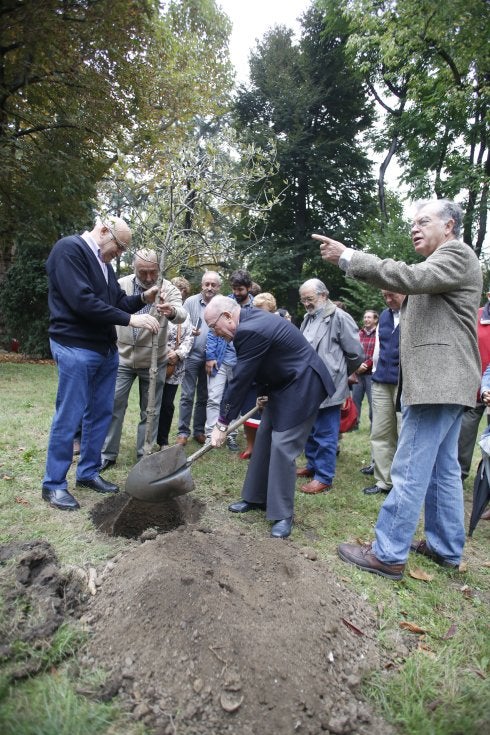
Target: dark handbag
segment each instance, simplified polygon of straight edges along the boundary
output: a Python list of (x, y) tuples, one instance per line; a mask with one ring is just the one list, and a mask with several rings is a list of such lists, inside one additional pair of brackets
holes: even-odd
[(348, 432), (354, 428), (358, 421), (358, 413), (357, 408), (351, 396), (348, 396), (341, 408), (340, 433), (344, 433)]

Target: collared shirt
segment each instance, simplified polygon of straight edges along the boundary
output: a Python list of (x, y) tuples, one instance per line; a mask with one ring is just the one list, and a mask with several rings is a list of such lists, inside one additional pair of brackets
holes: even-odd
[(322, 305), (321, 307), (311, 314), (309, 313), (305, 327), (303, 331), (304, 336), (310, 344), (314, 343), (322, 321), (320, 315), (325, 305)]
[(368, 370), (363, 374), (370, 374), (373, 362), (372, 358), (374, 352), (376, 340), (376, 327), (369, 330), (363, 327), (359, 331), (359, 338), (364, 351), (366, 366), (367, 364)]
[(108, 273), (107, 264), (101, 259), (100, 254), (100, 249), (98, 245), (87, 230), (81, 236), (86, 242), (97, 259), (100, 265), (105, 278), (106, 282), (108, 282)]

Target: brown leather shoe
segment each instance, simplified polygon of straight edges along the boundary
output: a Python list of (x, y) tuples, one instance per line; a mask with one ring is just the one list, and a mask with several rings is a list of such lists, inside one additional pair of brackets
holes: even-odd
[(314, 472), (313, 470), (306, 467), (304, 468), (300, 468), (296, 469), (296, 476), (299, 477), (312, 477), (314, 476)]
[(449, 562), (446, 559), (429, 548), (424, 538), (423, 540), (418, 541), (414, 541), (410, 546), (410, 550), (414, 552), (425, 556), (433, 561), (442, 567), (453, 568), (457, 569), (460, 565)]
[(312, 480), (311, 482), (307, 483), (299, 488), (299, 491), (308, 494), (316, 494), (324, 492), (331, 489), (331, 484), (323, 483), (317, 480)]
[(194, 437), (195, 441), (201, 445), (204, 445), (206, 441), (206, 435), (204, 434), (196, 434)]
[(178, 435), (176, 439), (176, 444), (184, 446), (187, 444), (188, 438), (187, 436), (183, 435)]
[(393, 580), (402, 580), (405, 564), (386, 564), (377, 559), (371, 548), (371, 544), (366, 544), (360, 545), (343, 543), (338, 546), (338, 554), (341, 559), (354, 565), (363, 570), (383, 576)]
[(481, 520), (490, 520), (490, 507), (486, 510), (485, 510), (481, 516)]

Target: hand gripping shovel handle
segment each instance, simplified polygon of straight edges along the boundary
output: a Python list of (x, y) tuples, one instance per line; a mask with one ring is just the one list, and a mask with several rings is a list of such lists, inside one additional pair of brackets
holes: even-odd
[[(229, 425), (224, 435), (226, 437), (236, 429), (246, 422), (250, 417), (256, 413), (258, 409), (263, 407), (267, 401), (267, 397), (259, 397), (255, 406), (244, 415), (240, 417)], [(207, 443), (193, 454), (188, 457), (186, 466), (190, 466), (189, 465), (208, 451), (214, 448), (209, 441), (209, 443)]]

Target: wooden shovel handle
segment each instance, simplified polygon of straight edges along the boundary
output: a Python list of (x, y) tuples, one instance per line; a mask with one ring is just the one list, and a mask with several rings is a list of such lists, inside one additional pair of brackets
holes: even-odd
[[(259, 397), (255, 406), (244, 415), (240, 417), (230, 424), (224, 434), (226, 437), (236, 429), (240, 427), (247, 420), (253, 415), (254, 415), (259, 408), (263, 407), (265, 402), (267, 402), (267, 397)], [(187, 467), (189, 465), (208, 451), (214, 448), (210, 443), (206, 443), (205, 445), (187, 458)]]

